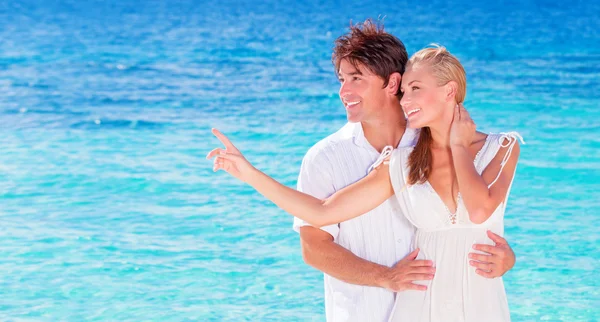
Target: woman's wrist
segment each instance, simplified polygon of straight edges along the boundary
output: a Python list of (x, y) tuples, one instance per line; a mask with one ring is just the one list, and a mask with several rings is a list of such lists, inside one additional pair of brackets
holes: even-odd
[(462, 143), (451, 143), (450, 147), (453, 154), (459, 152), (463, 152), (468, 151), (468, 146)]
[(251, 169), (245, 177), (243, 181), (249, 185), (253, 187), (257, 187), (255, 186), (260, 183), (260, 182), (262, 178), (267, 176), (262, 172), (253, 166)]

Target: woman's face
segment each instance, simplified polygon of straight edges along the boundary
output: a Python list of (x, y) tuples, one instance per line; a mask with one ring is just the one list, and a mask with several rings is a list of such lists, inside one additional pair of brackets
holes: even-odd
[(408, 126), (412, 128), (418, 128), (427, 127), (447, 117), (447, 113), (453, 113), (453, 108), (447, 108), (453, 106), (449, 97), (448, 84), (442, 86), (438, 85), (438, 81), (433, 74), (430, 67), (425, 63), (420, 63), (413, 65), (409, 64), (402, 78), (401, 88), (403, 95), (400, 102), (404, 112), (408, 120)]

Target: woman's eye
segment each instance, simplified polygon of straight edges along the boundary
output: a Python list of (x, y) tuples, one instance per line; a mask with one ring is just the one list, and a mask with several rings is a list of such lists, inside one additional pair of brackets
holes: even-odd
[(415, 86), (414, 86), (411, 88), (413, 91), (419, 89), (419, 87)]
[(353, 77), (354, 82), (355, 81), (359, 80), (361, 79), (357, 77)]

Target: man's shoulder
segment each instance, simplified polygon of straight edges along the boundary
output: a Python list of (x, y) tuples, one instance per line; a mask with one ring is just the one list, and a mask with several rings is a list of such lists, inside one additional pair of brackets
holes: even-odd
[(305, 162), (328, 159), (336, 155), (338, 150), (352, 148), (354, 145), (354, 136), (356, 124), (352, 123), (348, 123), (334, 133), (326, 137), (315, 144), (309, 149), (304, 158)]
[(416, 129), (408, 127), (407, 127), (404, 134), (402, 139), (399, 145), (400, 148), (411, 147), (415, 147), (418, 141), (420, 135), (421, 129)]

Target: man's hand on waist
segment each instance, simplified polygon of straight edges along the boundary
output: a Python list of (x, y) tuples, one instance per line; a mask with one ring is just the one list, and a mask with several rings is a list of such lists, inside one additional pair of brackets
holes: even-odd
[(416, 260), (419, 250), (420, 249), (416, 249), (392, 267), (385, 270), (381, 273), (378, 282), (379, 286), (395, 292), (407, 290), (420, 290), (424, 291), (428, 289), (425, 285), (415, 284), (414, 281), (425, 280), (432, 280), (435, 273), (435, 267), (433, 267), (433, 262), (429, 260)]

